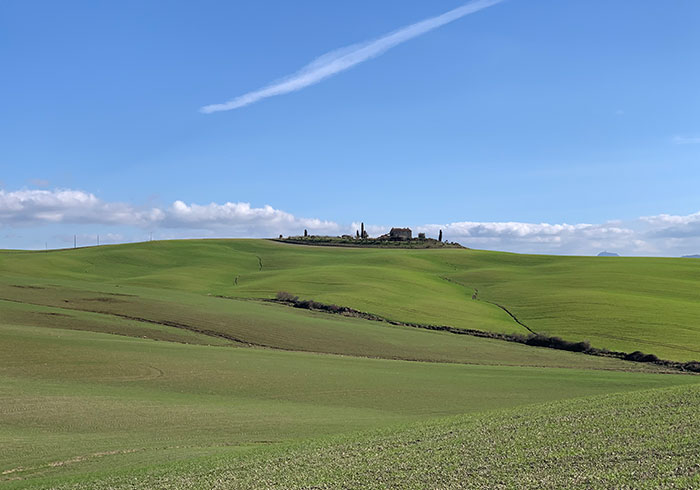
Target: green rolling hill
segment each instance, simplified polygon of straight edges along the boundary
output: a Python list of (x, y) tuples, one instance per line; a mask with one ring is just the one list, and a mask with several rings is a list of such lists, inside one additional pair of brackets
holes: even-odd
[[(379, 467), (346, 447), (376, 449), (377, 445), (405, 448), (420, 438), (424, 451), (406, 453), (417, 469), (429, 465), (440, 440), (425, 435), (449, 431), (464, 434), (455, 444), (478, 445), (465, 427), (505, 424), (514, 441), (524, 440), (530, 430), (554, 426), (558, 420), (606, 419), (618, 399), (635, 407), (619, 415), (631, 425), (647, 397), (658, 405), (666, 392), (671, 400), (696, 399), (699, 377), (651, 365), (295, 308), (267, 301), (283, 290), (307, 299), (347, 306), (397, 322), (438, 325), (500, 333), (529, 333), (525, 328), (574, 341), (587, 339), (597, 347), (629, 351), (640, 350), (680, 362), (699, 358), (698, 289), (700, 263), (686, 260), (528, 256), (461, 249), (427, 250), (311, 247), (256, 240), (196, 240), (147, 243), (45, 252), (1, 251), (0, 259), (0, 482), (9, 488), (72, 486), (200, 487), (215, 488), (210, 476), (233, 486), (248, 487), (268, 462), (299, 458), (299, 465), (270, 475), (269, 486), (334, 486), (345, 470), (329, 463), (325, 469), (314, 467), (317, 453), (348, 452), (347, 468), (367, 477), (356, 482), (365, 487)], [(443, 459), (457, 479), (460, 453), (455, 445)], [(677, 436), (673, 462), (685, 463), (687, 448)], [(543, 412), (522, 430), (511, 419), (521, 419), (534, 410)], [(674, 408), (678, 420), (692, 411), (692, 403)], [(394, 465), (392, 452), (379, 455), (377, 461)], [(630, 451), (645, 449), (632, 432)], [(528, 452), (508, 456), (520, 466)], [(581, 464), (598, 464), (594, 450)], [(650, 429), (649, 437), (658, 443), (663, 434)], [(535, 471), (532, 482), (546, 478)]]
[[(167, 300), (167, 295), (177, 292), (244, 298), (273, 298), (278, 291), (287, 291), (303, 298), (347, 306), (398, 321), (444, 325), (488, 331), (528, 333), (493, 302), (505, 307), (538, 334), (558, 335), (572, 341), (587, 340), (598, 347), (616, 350), (650, 352), (662, 357), (686, 362), (700, 357), (700, 263), (681, 259), (532, 256), (458, 249), (436, 250), (394, 250), (299, 246), (259, 240), (201, 240), (160, 242), (49, 252), (4, 252), (0, 254), (1, 286), (27, 285), (52, 286), (118, 293), (141, 287), (139, 294)], [(471, 300), (476, 289), (479, 300)]]

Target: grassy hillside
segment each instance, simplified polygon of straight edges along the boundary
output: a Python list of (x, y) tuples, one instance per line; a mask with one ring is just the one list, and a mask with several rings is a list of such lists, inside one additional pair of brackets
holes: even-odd
[(449, 272), (451, 267), (443, 264), (438, 267), (424, 255), (433, 251), (387, 250), (298, 246), (258, 240), (212, 240), (208, 241), (154, 242), (122, 246), (92, 248), (46, 253), (8, 253), (0, 255), (0, 270), (5, 274), (18, 274), (20, 278), (63, 279), (114, 285), (175, 289), (199, 293), (243, 297), (273, 297), (277, 291), (286, 290), (304, 297), (311, 296), (322, 301), (343, 304), (396, 319), (429, 323), (443, 321), (460, 326), (480, 324), (482, 328), (497, 331), (511, 331), (515, 328), (506, 314), (497, 308), (484, 303), (464, 304), (469, 295), (461, 286), (445, 281), (439, 274)]
[[(348, 306), (405, 322), (437, 324), (499, 332), (528, 332), (489, 300), (506, 307), (532, 330), (573, 340), (588, 340), (598, 347), (627, 351), (640, 350), (683, 362), (700, 357), (700, 262), (682, 259), (532, 256), (468, 250), (395, 250), (310, 247), (255, 240), (200, 240), (150, 243), (49, 252), (0, 252), (0, 282), (6, 285), (43, 284), (122, 291), (130, 287), (164, 289), (245, 298), (273, 297), (280, 289), (307, 298)], [(470, 299), (477, 288), (479, 301)]]
[[(438, 466), (450, 485), (466, 476), (456, 461), (482, 441), (488, 441), (477, 459), (484, 485), (508, 480), (508, 470), (494, 459), (522, 468), (530, 454), (545, 449), (526, 443), (531, 433), (542, 434), (538, 443), (551, 446), (562, 442), (561, 455), (575, 454), (585, 470), (600, 462), (601, 438), (617, 430), (605, 398), (583, 402), (584, 397), (698, 385), (700, 377), (667, 372), (657, 365), (624, 361), (293, 308), (264, 301), (282, 291), (379, 315), (391, 320), (502, 332), (528, 333), (499, 304), (533, 330), (626, 351), (641, 350), (677, 360), (698, 358), (700, 328), (697, 324), (700, 262), (686, 260), (543, 257), (463, 250), (394, 250), (300, 246), (260, 240), (198, 240), (148, 243), (46, 252), (0, 252), (0, 482), (5, 487), (53, 487), (61, 482), (125, 486), (140, 471), (139, 486), (214, 486), (251, 486), (269, 464), (280, 469), (269, 473), (269, 486), (320, 486), (352, 480), (343, 463), (358, 475), (357, 486), (365, 486), (384, 471), (389, 484), (413, 473), (399, 459), (431, 477)], [(677, 437), (680, 421), (658, 418), (669, 425), (670, 462), (686, 470), (685, 447)], [(653, 424), (627, 431), (628, 455), (646, 452), (644, 436), (661, 437)], [(566, 430), (583, 436), (602, 423), (581, 459)], [(649, 395), (654, 412), (618, 412), (624, 428), (658, 410), (659, 396)], [(527, 470), (533, 482), (560, 482), (554, 462), (541, 471)], [(696, 407), (695, 387), (659, 394), (675, 401), (681, 392)], [(440, 430), (461, 434), (458, 440), (432, 439)], [(577, 399), (569, 404), (528, 409), (532, 404)], [(431, 419), (460, 414), (473, 415), (442, 423)], [(512, 453), (502, 454), (496, 441), (510, 441)], [(384, 433), (354, 436), (350, 432), (384, 429)], [(683, 414), (688, 407), (671, 404), (671, 414)], [(510, 417), (527, 422), (524, 430), (511, 424)], [(625, 479), (628, 458), (617, 461)], [(656, 465), (650, 481), (669, 467)], [(590, 416), (574, 411), (580, 402)], [(554, 459), (557, 465), (575, 464), (565, 459)], [(508, 430), (500, 434), (496, 427), (505, 423)], [(362, 454), (378, 454), (371, 461)]]
[(341, 437), (279, 449), (262, 450), (245, 455), (203, 459), (191, 464), (174, 466), (161, 470), (68, 484), (63, 488), (160, 488), (164, 489), (201, 488), (213, 489), (262, 487), (267, 488), (498, 488), (613, 488), (618, 489), (697, 488), (700, 484), (700, 469), (698, 465), (700, 418), (695, 415), (700, 399), (700, 389), (696, 386), (614, 395), (567, 401), (472, 416), (463, 416), (357, 436)]
[(195, 344), (265, 347), (286, 350), (339, 354), (364, 357), (476, 364), (627, 370), (661, 371), (659, 366), (621, 361), (494, 340), (425, 330), (292, 308), (275, 304), (215, 297), (177, 291), (122, 287), (119, 293), (67, 286), (24, 286), (0, 284), (0, 306), (2, 313), (0, 323), (58, 329), (84, 330), (152, 339)]
[(219, 455), (277, 443), (448, 415), (502, 408), (581, 396), (698, 383), (697, 376), (587, 370), (396, 361), (258, 349), (207, 346), (161, 342), (89, 332), (5, 325), (0, 326), (0, 437), (4, 442), (0, 460), (0, 482), (32, 485), (35, 479), (102, 473), (153, 466), (203, 455)]

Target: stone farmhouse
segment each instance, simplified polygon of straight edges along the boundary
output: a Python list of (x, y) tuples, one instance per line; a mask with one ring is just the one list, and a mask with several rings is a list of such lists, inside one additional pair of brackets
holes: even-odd
[(413, 233), (410, 228), (392, 228), (388, 235), (383, 235), (378, 238), (381, 240), (409, 241), (413, 239)]

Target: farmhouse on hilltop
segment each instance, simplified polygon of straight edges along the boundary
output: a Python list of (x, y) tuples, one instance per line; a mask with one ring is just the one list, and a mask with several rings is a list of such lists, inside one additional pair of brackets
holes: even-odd
[(392, 227), (389, 232), (376, 237), (370, 237), (364, 227), (364, 223), (361, 223), (360, 229), (356, 231), (355, 236), (348, 234), (344, 234), (341, 236), (318, 236), (305, 233), (301, 236), (291, 236), (285, 239), (280, 236), (280, 240), (303, 244), (318, 245), (351, 246), (383, 247), (390, 248), (440, 248), (444, 247), (455, 248), (462, 248), (459, 244), (455, 243), (443, 242), (442, 230), (439, 230), (438, 239), (430, 238), (426, 237), (426, 232), (418, 232), (415, 239), (412, 230), (409, 228)]
[(412, 239), (412, 230), (409, 228), (392, 228), (389, 233), (389, 237), (391, 240), (404, 241), (408, 241)]

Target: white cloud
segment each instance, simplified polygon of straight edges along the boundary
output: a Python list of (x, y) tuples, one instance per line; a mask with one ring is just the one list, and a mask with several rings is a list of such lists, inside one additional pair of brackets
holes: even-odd
[(275, 236), (279, 234), (299, 234), (305, 229), (315, 233), (338, 233), (343, 231), (337, 223), (311, 218), (300, 218), (267, 205), (257, 208), (248, 203), (212, 203), (207, 205), (187, 204), (179, 200), (165, 208), (141, 208), (125, 203), (103, 201), (93, 194), (79, 190), (58, 189), (54, 190), (22, 190), (10, 192), (0, 190), (0, 225), (27, 226), (46, 224), (84, 224), (132, 226), (144, 228), (167, 228), (197, 230), (208, 230), (232, 236)]
[(249, 236), (272, 236), (278, 234), (300, 234), (303, 228), (315, 233), (340, 233), (341, 227), (336, 223), (317, 219), (299, 218), (291, 214), (267, 205), (260, 208), (254, 208), (248, 203), (241, 202), (237, 203), (228, 202), (223, 204), (211, 203), (207, 205), (189, 204), (177, 200), (166, 211), (166, 215), (163, 225), (167, 227), (176, 228), (207, 229), (211, 228), (228, 230)]
[(700, 212), (686, 215), (676, 215), (662, 214), (654, 216), (642, 217), (641, 220), (649, 224), (652, 228), (650, 234), (655, 237), (672, 238), (685, 238), (700, 237)]
[[(79, 190), (59, 189), (55, 190), (36, 190), (0, 191), (0, 227), (43, 230), (47, 227), (55, 227), (71, 241), (74, 233), (78, 233), (81, 242), (94, 243), (98, 232), (103, 243), (123, 241), (127, 237), (138, 240), (146, 239), (152, 230), (157, 238), (173, 237), (265, 237), (302, 234), (305, 228), (312, 234), (355, 234), (361, 223), (344, 225), (322, 219), (301, 217), (268, 205), (256, 207), (244, 202), (211, 203), (202, 205), (178, 200), (165, 207), (139, 207), (127, 203), (103, 201), (92, 193)], [(416, 234), (422, 231), (435, 238), (441, 229), (446, 240), (459, 242), (469, 247), (527, 253), (581, 254), (590, 255), (605, 250), (626, 255), (658, 255), (675, 256), (700, 253), (700, 212), (684, 215), (659, 214), (626, 221), (610, 221), (599, 224), (589, 224), (461, 221), (441, 224), (416, 225), (404, 222), (392, 223), (396, 226), (410, 226)], [(392, 227), (365, 223), (366, 229), (372, 237), (385, 233)], [(5, 234), (6, 244), (20, 239)], [(45, 232), (38, 232), (36, 236), (45, 236)]]
[[(435, 224), (417, 227), (417, 231), (424, 231), (431, 236), (436, 236), (441, 229), (446, 240), (459, 242), (471, 247), (515, 251), (531, 253), (572, 253), (590, 254), (605, 248), (612, 248), (630, 250), (630, 245), (635, 236), (635, 231), (617, 223), (595, 224), (560, 224), (513, 222), (456, 222), (439, 225)], [(638, 243), (634, 248), (637, 252), (640, 248)]]
[(672, 226), (685, 225), (700, 222), (700, 212), (687, 215), (678, 215), (662, 214), (651, 216), (647, 216), (640, 218), (642, 220), (653, 225), (660, 226)]
[(653, 216), (647, 216), (625, 222), (617, 220), (599, 224), (563, 224), (506, 222), (457, 222), (440, 225), (417, 226), (416, 231), (424, 231), (435, 237), (441, 228), (446, 239), (464, 244), (470, 247), (530, 253), (576, 254), (589, 255), (605, 250), (618, 252), (624, 255), (652, 255), (675, 256), (700, 253), (700, 212), (684, 215), (661, 214)]
[(8, 192), (0, 189), (0, 224), (29, 225), (39, 223), (96, 223), (118, 225), (129, 225), (142, 226), (163, 219), (162, 211), (156, 208), (148, 209), (138, 209), (128, 204), (103, 202), (93, 194), (78, 190), (62, 189), (55, 190), (23, 190)]
[(501, 2), (503, 0), (476, 0), (443, 14), (411, 25), (372, 41), (353, 45), (330, 52), (321, 56), (292, 75), (258, 90), (247, 93), (224, 103), (207, 105), (199, 109), (204, 113), (210, 113), (235, 109), (249, 105), (263, 99), (296, 91), (317, 83), (331, 76), (346, 70), (358, 64), (380, 55), (392, 48), (411, 39), (468, 15)]

